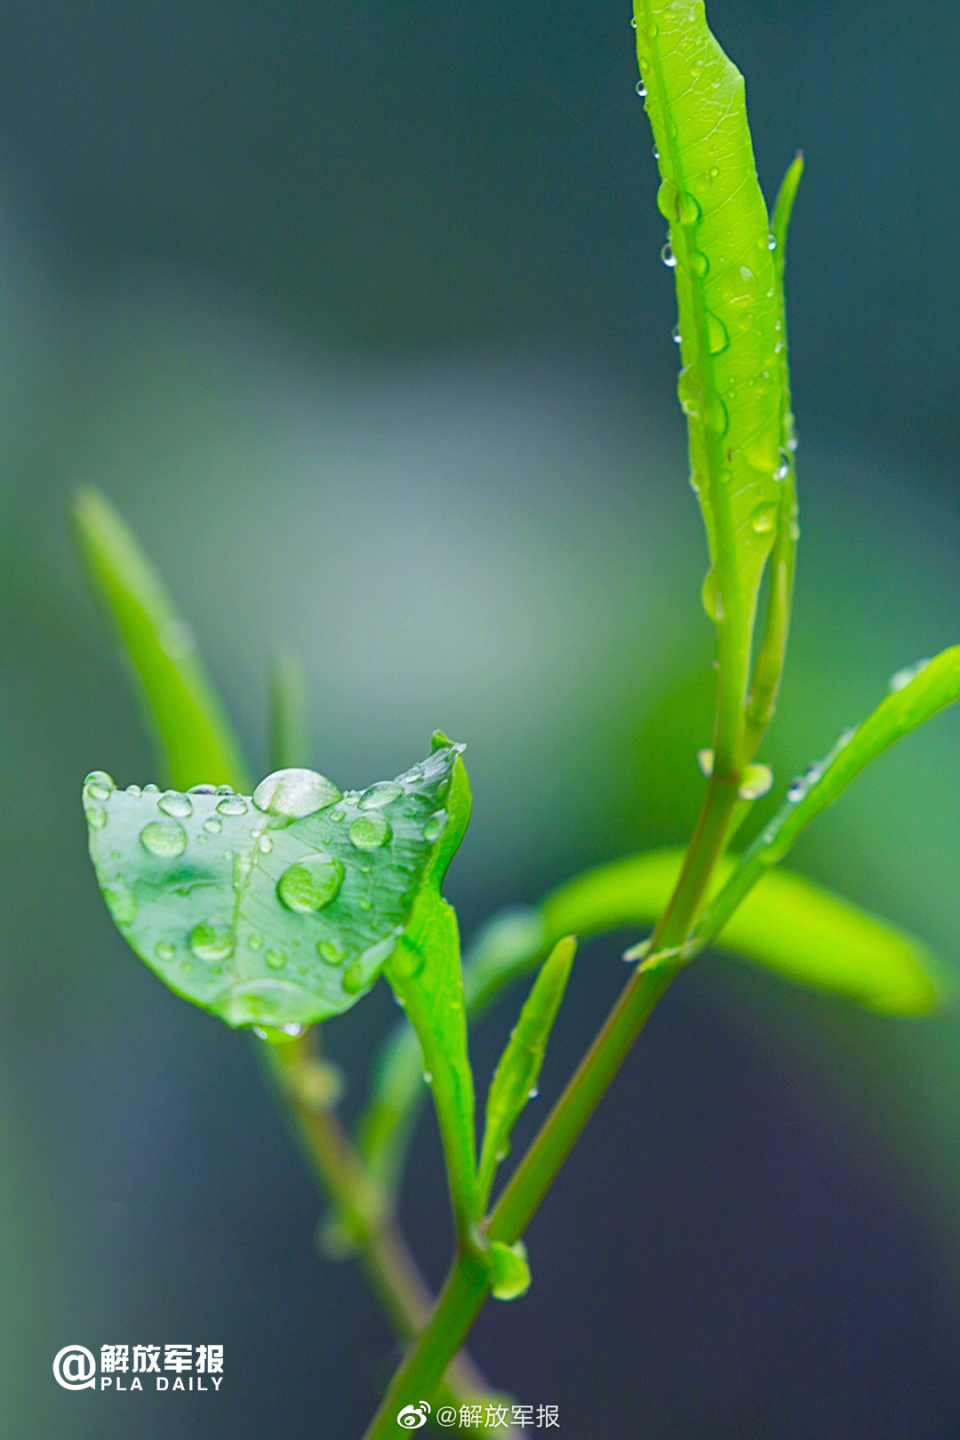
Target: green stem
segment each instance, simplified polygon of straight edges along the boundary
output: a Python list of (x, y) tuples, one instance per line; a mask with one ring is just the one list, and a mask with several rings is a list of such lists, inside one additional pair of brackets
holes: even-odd
[[(399, 1231), (380, 1188), (372, 1180), (332, 1109), (312, 1099), (303, 1078), (320, 1065), (312, 1050), (309, 1036), (288, 1045), (263, 1045), (259, 1048), (275, 1083), (275, 1087), (313, 1169), (358, 1246), (360, 1261), (378, 1298), (401, 1339), (411, 1340), (425, 1328), (434, 1305), (433, 1297)], [(493, 1394), (493, 1388), (468, 1355), (456, 1355), (446, 1368), (443, 1388), (446, 1398), (457, 1404)]]
[[(512, 1244), (522, 1234), (662, 994), (685, 961), (683, 956), (664, 957), (659, 966), (635, 972), (502, 1194), (487, 1223), (488, 1239)], [(427, 1398), (451, 1358), (464, 1341), (489, 1291), (489, 1274), (481, 1258), (462, 1250), (430, 1322), (400, 1367), (364, 1439), (377, 1440), (395, 1433), (396, 1415), (403, 1406)], [(703, 903), (714, 866), (722, 854), (737, 799), (736, 785), (728, 779), (712, 778), (701, 815), (675, 892), (653, 934), (652, 952), (669, 952), (686, 940)]]
[(363, 1440), (380, 1440), (397, 1434), (396, 1415), (406, 1405), (432, 1396), (452, 1357), (463, 1343), (487, 1296), (489, 1285), (489, 1271), (481, 1255), (474, 1251), (460, 1250), (430, 1321), (394, 1377), (381, 1405)]

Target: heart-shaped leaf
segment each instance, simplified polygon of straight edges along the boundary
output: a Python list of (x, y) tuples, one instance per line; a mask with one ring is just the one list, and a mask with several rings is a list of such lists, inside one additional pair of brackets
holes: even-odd
[(461, 746), (447, 744), (397, 779), (344, 795), (315, 771), (288, 768), (265, 778), (249, 799), (223, 786), (197, 786), (186, 793), (135, 787), (120, 791), (101, 771), (88, 776), (83, 790), (91, 856), (112, 917), (135, 951), (173, 990), (234, 1025), (289, 1031), (347, 1010), (372, 985), (406, 924), (447, 817), (443, 807)]

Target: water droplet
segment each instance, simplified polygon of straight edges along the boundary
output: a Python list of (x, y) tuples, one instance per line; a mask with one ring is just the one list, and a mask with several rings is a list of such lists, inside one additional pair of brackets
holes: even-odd
[(647, 95), (647, 89), (642, 79), (636, 83), (636, 94), (642, 98)]
[(791, 435), (786, 442), (786, 449), (792, 453), (796, 452), (798, 446), (798, 442), (795, 436)]
[(377, 782), (362, 793), (359, 803), (360, 808), (365, 810), (382, 808), (405, 795), (403, 786), (394, 781)]
[(158, 785), (152, 784), (148, 784), (144, 786), (142, 791), (143, 795), (156, 795), (160, 793)]
[(446, 810), (440, 810), (429, 816), (423, 828), (423, 839), (428, 843), (432, 843), (438, 839), (446, 825), (448, 817)]
[(887, 687), (890, 693), (895, 693), (903, 689), (925, 670), (930, 663), (929, 656), (901, 669), (900, 669), (891, 676)]
[(433, 1083), (433, 1076), (430, 1071), (424, 1070), (422, 1077), (425, 1084), (430, 1085)]
[(716, 165), (713, 165), (708, 172), (708, 177), (710, 181), (714, 181), (720, 176), (720, 167)]
[(671, 336), (672, 339), (675, 344), (682, 344), (682, 338), (679, 326), (675, 326), (673, 330)]
[(247, 804), (243, 798), (234, 794), (222, 799), (217, 806), (218, 813), (225, 816), (240, 816), (247, 813)]
[(415, 785), (422, 781), (424, 777), (424, 773), (422, 768), (419, 764), (413, 766), (409, 770), (399, 777), (399, 779), (409, 785)]
[(708, 313), (706, 319), (707, 335), (709, 354), (714, 355), (719, 354), (729, 346), (729, 336), (724, 322), (712, 313)]
[(772, 533), (776, 528), (777, 508), (775, 504), (761, 504), (756, 506), (751, 515), (751, 527), (756, 534), (760, 535)]
[(210, 834), (219, 834), (222, 830), (222, 821), (215, 817), (210, 817), (204, 821), (204, 830)]
[(158, 801), (158, 808), (166, 814), (175, 818), (180, 819), (189, 817), (193, 811), (193, 805), (186, 795), (173, 791), (168, 791)]
[(702, 278), (709, 272), (709, 261), (706, 255), (698, 251), (694, 251), (692, 255), (692, 264), (694, 271), (698, 277)]
[(142, 845), (147, 851), (159, 858), (173, 858), (182, 854), (187, 847), (187, 835), (182, 825), (173, 820), (151, 821), (141, 830), (139, 838)]
[(303, 1024), (295, 1022), (278, 1026), (263, 1026), (255, 1024), (251, 1026), (253, 1033), (266, 1042), (274, 1044), (282, 1044), (301, 1037), (305, 1033), (307, 1027)]
[[(718, 397), (714, 397), (707, 406), (706, 417), (708, 427), (714, 436), (721, 437), (726, 433), (729, 422), (729, 416), (725, 405)], [(729, 478), (729, 471), (721, 474), (721, 480)]]
[(189, 948), (197, 958), (209, 963), (226, 959), (233, 953), (234, 947), (233, 935), (229, 927), (219, 921), (209, 920), (198, 923), (191, 931), (188, 938)]
[(697, 763), (703, 775), (708, 778), (712, 775), (714, 760), (714, 752), (712, 748), (702, 748), (696, 752)]
[(157, 958), (162, 961), (167, 962), (171, 961), (174, 957), (176, 952), (174, 945), (168, 942), (160, 941), (154, 946), (154, 952)]
[(369, 911), (372, 907), (372, 901), (369, 897), (364, 896), (357, 902), (360, 909), (364, 911)]
[(715, 570), (712, 566), (704, 580), (702, 590), (702, 603), (709, 618), (718, 624), (724, 617), (722, 598)]
[(138, 799), (142, 795), (142, 791), (140, 787), (136, 785), (131, 785), (126, 788), (126, 793)]
[(771, 251), (775, 250), (777, 243), (774, 234), (768, 235), (767, 248)]
[(99, 829), (105, 826), (108, 818), (106, 809), (102, 806), (90, 806), (85, 811), (85, 817), (89, 826), (93, 829)]
[(345, 952), (341, 944), (334, 940), (326, 939), (318, 942), (317, 949), (320, 956), (327, 964), (338, 965), (342, 963), (345, 957)]
[(636, 31), (637, 25), (636, 17), (632, 15), (631, 20), (631, 27)]
[(261, 835), (257, 842), (259, 851), (264, 854), (268, 854), (272, 852), (273, 848), (273, 840), (268, 836)]
[(679, 372), (677, 387), (678, 399), (685, 414), (694, 418), (699, 417), (702, 392), (698, 375), (692, 366), (686, 366)]
[(323, 776), (309, 769), (289, 768), (274, 772), (261, 781), (254, 792), (253, 801), (257, 808), (275, 817), (288, 821), (304, 817), (332, 804), (341, 798), (341, 791)]
[(84, 782), (84, 790), (89, 798), (100, 801), (109, 800), (114, 788), (114, 783), (111, 777), (105, 772), (94, 771), (86, 776)]
[(217, 793), (215, 785), (208, 783), (201, 783), (188, 788), (187, 794), (209, 795)]
[(342, 989), (349, 994), (357, 994), (364, 986), (364, 976), (363, 967), (360, 961), (354, 961), (344, 972), (342, 978)]
[(762, 763), (753, 763), (746, 766), (738, 791), (739, 798), (749, 800), (756, 800), (768, 793), (773, 783), (773, 773), (769, 766)]
[(677, 261), (670, 244), (669, 241), (661, 248), (660, 255), (663, 264), (669, 268), (675, 268)]
[(763, 435), (752, 444), (744, 448), (743, 455), (748, 464), (753, 468), (766, 475), (772, 475), (779, 464), (779, 451), (774, 438), (769, 435)]
[(332, 809), (328, 817), (329, 821), (335, 823), (342, 823), (345, 818), (345, 811), (337, 807)]
[(269, 949), (266, 953), (266, 963), (269, 968), (276, 970), (284, 968), (287, 962), (287, 957), (283, 952), (273, 949)]
[(132, 922), (137, 912), (137, 901), (131, 890), (119, 879), (103, 890), (104, 898), (114, 920), (119, 925), (126, 925)]
[(338, 894), (344, 878), (344, 866), (337, 858), (318, 851), (293, 863), (285, 869), (277, 884), (277, 895), (286, 908), (301, 914), (314, 914), (330, 903)]
[(391, 827), (382, 815), (374, 814), (359, 816), (351, 825), (348, 833), (351, 843), (359, 849), (372, 850), (385, 844), (391, 837)]
[(247, 945), (249, 949), (257, 951), (263, 947), (263, 936), (258, 932), (251, 932), (247, 940)]
[(528, 1100), (532, 1100), (538, 1098), (539, 1094), (539, 1090), (537, 1086), (533, 1086), (528, 1091), (527, 1096)]
[(787, 791), (787, 800), (793, 803), (796, 803), (803, 799), (807, 791), (807, 785), (803, 777), (796, 777), (791, 783)]

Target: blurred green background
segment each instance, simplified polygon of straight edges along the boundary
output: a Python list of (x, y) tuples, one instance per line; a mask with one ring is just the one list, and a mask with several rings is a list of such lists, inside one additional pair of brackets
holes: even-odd
[[(476, 815), (449, 882), (465, 928), (600, 859), (687, 836), (702, 785), (692, 754), (709, 739), (712, 634), (698, 602), (706, 549), (686, 470), (651, 139), (637, 94), (628, 7), (604, 2), (340, 5), (251, 0), (8, 0), (0, 13), (0, 734), (5, 774), (0, 985), (0, 1434), (33, 1440), (162, 1440), (358, 1436), (394, 1358), (387, 1330), (355, 1270), (321, 1261), (312, 1245), (319, 1200), (259, 1077), (249, 1042), (167, 993), (114, 932), (87, 861), (78, 786), (91, 767), (143, 784), (154, 766), (125, 677), (70, 556), (63, 514), (73, 485), (101, 485), (139, 532), (196, 630), (257, 770), (265, 768), (265, 670), (276, 647), (295, 648), (309, 665), (315, 765), (350, 787), (397, 772), (422, 755), (435, 725), (468, 742)], [(535, 1288), (514, 1307), (488, 1306), (473, 1347), (493, 1377), (525, 1403), (560, 1405), (561, 1433), (576, 1440), (949, 1440), (960, 1435), (960, 1014), (910, 1023), (868, 1016), (713, 956), (675, 985), (529, 1232)], [(804, 528), (792, 658), (780, 714), (765, 751), (781, 786), (877, 700), (891, 671), (959, 639), (960, 579), (956, 454), (959, 13), (946, 2), (714, 0), (713, 28), (746, 75), (758, 162), (768, 195), (799, 144), (808, 162), (791, 234), (788, 282)], [(960, 959), (960, 717), (948, 713), (881, 762), (797, 847), (798, 867), (918, 931), (955, 967)], [(219, 1397), (67, 1394), (49, 1367), (62, 1344), (224, 1342), (227, 1380)], [(539, 1107), (547, 1106), (623, 981), (619, 942), (584, 951), (547, 1061)], [(433, 1123), (423, 1124), (415, 1146), (405, 1219), (435, 1282), (449, 1247)], [(327, 1034), (358, 1106), (369, 1048), (397, 1014), (381, 988)], [(477, 1036), (477, 1070), (489, 1074), (516, 1002), (506, 1001)]]

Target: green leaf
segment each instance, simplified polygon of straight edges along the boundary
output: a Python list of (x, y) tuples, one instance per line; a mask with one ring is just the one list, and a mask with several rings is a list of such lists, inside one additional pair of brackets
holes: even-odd
[[(470, 814), (470, 790), (465, 768), (458, 759), (447, 799), (447, 820), (427, 872), (409, 924), (386, 968), (387, 977), (419, 1038), (426, 1078), (431, 1087), (443, 1142), (453, 1209), (462, 1233), (474, 1219), (476, 1176), (473, 1078), (469, 1062), (458, 927), (454, 910), (442, 897), (441, 886), (448, 865), (464, 833)], [(433, 742), (444, 749), (450, 748), (447, 738), (437, 731)]]
[(243, 792), (250, 789), (247, 771), (226, 716), (204, 672), (191, 629), (179, 617), (161, 581), (134, 536), (108, 500), (94, 488), (79, 491), (72, 507), (73, 531), (78, 554), (90, 584), (116, 622), (128, 661), (139, 684), (148, 723), (158, 742), (166, 778), (182, 789), (204, 781), (231, 784)]
[(713, 567), (703, 590), (706, 613), (720, 625), (727, 668), (736, 670), (738, 701), (742, 702), (757, 593), (777, 528), (781, 434), (780, 356), (783, 338), (767, 209), (758, 182), (746, 112), (743, 78), (708, 30), (701, 0), (634, 0), (638, 58), (662, 179), (656, 200), (670, 227), (668, 260), (675, 264), (682, 363), (678, 392), (688, 423), (691, 468), (706, 526)]
[(310, 749), (306, 676), (301, 660), (285, 653), (275, 659), (270, 669), (270, 762), (275, 769), (307, 765)]
[(400, 778), (343, 795), (330, 781), (310, 770), (288, 769), (269, 775), (249, 798), (209, 785), (160, 794), (154, 786), (119, 791), (101, 771), (87, 777), (83, 792), (92, 858), (104, 896), (119, 928), (140, 957), (177, 992), (235, 1026), (298, 1027), (348, 1009), (372, 985), (411, 914), (424, 874), (432, 861), (459, 748), (447, 744)]
[[(936, 657), (894, 677), (895, 688), (856, 729), (845, 732), (824, 761), (815, 764), (789, 788), (786, 802), (744, 853), (734, 873), (700, 920), (694, 940), (703, 945), (722, 931), (747, 894), (771, 866), (780, 862), (804, 827), (839, 796), (852, 780), (890, 745), (960, 697), (960, 646), (953, 646)], [(924, 1009), (935, 1003), (932, 995)], [(900, 1008), (895, 1004), (878, 1008)]]
[(517, 1240), (512, 1246), (499, 1241), (493, 1241), (490, 1246), (488, 1260), (491, 1276), (491, 1292), (494, 1298), (504, 1301), (509, 1301), (522, 1297), (530, 1287), (531, 1277), (526, 1248), (522, 1240)]
[(562, 1000), (576, 951), (576, 937), (566, 936), (559, 940), (542, 966), (496, 1069), (487, 1098), (485, 1130), (481, 1154), (477, 1202), (481, 1210), (485, 1209), (497, 1167), (508, 1152), (510, 1136), (517, 1119), (534, 1093), (545, 1054), (546, 1044)]

